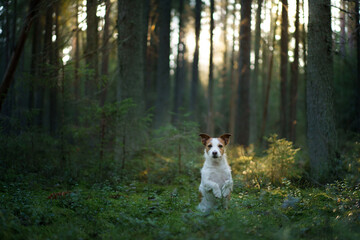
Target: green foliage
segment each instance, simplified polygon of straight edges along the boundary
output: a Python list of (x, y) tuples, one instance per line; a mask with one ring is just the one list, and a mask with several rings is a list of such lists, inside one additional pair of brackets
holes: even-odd
[(198, 135), (199, 130), (198, 125), (194, 122), (185, 120), (178, 123), (177, 127), (169, 124), (154, 131), (153, 137), (149, 143), (147, 152), (141, 156), (145, 159), (146, 169), (142, 174), (142, 178), (148, 178), (151, 182), (162, 183), (168, 183), (174, 180), (174, 176), (185, 173), (189, 176), (194, 176), (194, 174), (198, 174), (201, 161), (202, 154), (199, 154), (199, 149), (201, 145)]
[(259, 187), (268, 183), (277, 184), (281, 184), (284, 178), (296, 178), (300, 177), (300, 169), (296, 167), (295, 162), (296, 155), (299, 150), (294, 148), (292, 142), (290, 142), (285, 139), (278, 139), (277, 135), (272, 135), (268, 140), (269, 145), (263, 157), (257, 157), (252, 146), (246, 149), (242, 147), (235, 147), (230, 150), (230, 159), (233, 171), (236, 175), (242, 178), (247, 183)]
[[(106, 181), (92, 185), (74, 185), (70, 188), (43, 182), (38, 188), (31, 184), (31, 177), (10, 183), (0, 181), (0, 239), (88, 239), (92, 238), (107, 239), (269, 239), (356, 239), (360, 238), (359, 195), (358, 186), (351, 186), (345, 182), (339, 182), (329, 185), (324, 189), (311, 188), (307, 189), (299, 189), (288, 180), (280, 187), (269, 186), (263, 189), (239, 187), (239, 181), (235, 180), (235, 187), (233, 192), (229, 210), (218, 210), (205, 214), (199, 212), (195, 209), (199, 201), (197, 185), (192, 184), (190, 178), (181, 174), (172, 184), (164, 185), (145, 184), (137, 181), (131, 181), (113, 185)], [(70, 191), (71, 193), (57, 199), (47, 199), (50, 194), (58, 191)], [(39, 175), (33, 177), (39, 180)]]
[(295, 159), (296, 153), (301, 149), (294, 149), (292, 142), (288, 141), (285, 139), (278, 139), (276, 133), (268, 138), (269, 147), (266, 151), (267, 154), (264, 159), (264, 163), (267, 169), (266, 175), (270, 178), (272, 183), (280, 183), (283, 177), (290, 178), (299, 176), (295, 166)]

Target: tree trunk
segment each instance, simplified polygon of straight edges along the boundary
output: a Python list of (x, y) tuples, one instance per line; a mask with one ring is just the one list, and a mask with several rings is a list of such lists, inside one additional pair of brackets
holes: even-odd
[(336, 165), (337, 137), (334, 118), (333, 97), (333, 59), (332, 55), (331, 6), (330, 0), (309, 0), (308, 49), (308, 67), (306, 88), (307, 90), (307, 118), (308, 124), (307, 137), (310, 157), (311, 177), (318, 182), (325, 182), (333, 180), (336, 176)]
[(294, 144), (296, 140), (296, 129), (297, 119), (296, 115), (297, 111), (297, 102), (298, 94), (297, 90), (298, 86), (299, 66), (299, 14), (300, 10), (299, 9), (300, 5), (299, 0), (296, 0), (296, 5), (295, 26), (295, 31), (294, 36), (295, 42), (294, 57), (294, 61), (291, 66), (291, 80), (290, 99), (291, 97), (290, 103), (290, 107), (289, 128), (290, 126), (289, 133), (289, 138)]
[(40, 42), (41, 30), (39, 24), (40, 24), (39, 17), (40, 16), (36, 16), (34, 20), (33, 31), (32, 41), (31, 58), (31, 67), (30, 72), (31, 76), (34, 80), (30, 82), (29, 90), (28, 105), (28, 109), (31, 110), (34, 108), (34, 93), (35, 85), (34, 83), (38, 77), (39, 60), (41, 59), (39, 58), (40, 52)]
[(87, 34), (86, 41), (87, 41), (85, 53), (86, 57), (86, 62), (87, 66), (90, 71), (90, 74), (88, 74), (85, 84), (85, 94), (88, 98), (92, 98), (91, 96), (95, 93), (97, 84), (98, 72), (98, 29), (97, 31), (98, 26), (98, 22), (96, 14), (97, 10), (97, 0), (87, 0), (87, 23), (86, 36)]
[(214, 0), (210, 0), (210, 48), (209, 67), (209, 71), (208, 92), (208, 104), (207, 133), (211, 136), (215, 135), (214, 134), (214, 110), (213, 101), (214, 95), (213, 97), (214, 92), (213, 89), (214, 85), (213, 72), (213, 38), (214, 22), (214, 18), (213, 18), (215, 6), (214, 5)]
[(156, 93), (157, 55), (157, 48), (159, 44), (158, 37), (158, 28), (156, 28), (158, 17), (158, 12), (154, 3), (152, 2), (156, 0), (146, 0), (152, 3), (147, 3), (148, 9), (147, 16), (148, 14), (148, 20), (146, 26), (148, 27), (147, 31), (146, 48), (146, 62), (144, 72), (145, 70), (145, 91), (144, 95), (146, 100), (146, 109), (150, 109), (150, 108), (154, 107), (156, 100)]
[(249, 139), (250, 117), (249, 93), (250, 89), (250, 60), (251, 38), (251, 8), (252, 0), (241, 0), (241, 12), (240, 31), (239, 42), (240, 40), (239, 69), (238, 101), (237, 114), (238, 131), (236, 134), (236, 140), (238, 144), (245, 146), (249, 146)]
[(348, 18), (347, 24), (348, 44), (350, 51), (351, 52), (355, 51), (356, 43), (356, 35), (355, 37), (356, 31), (356, 27), (357, 25), (355, 17), (356, 11), (355, 6), (356, 8), (356, 2), (358, 2), (358, 0), (351, 0), (347, 1), (348, 8), (348, 12), (353, 13), (355, 14)]
[(231, 88), (230, 83), (231, 85), (231, 79), (229, 79), (228, 74), (227, 67), (228, 69), (228, 52), (227, 33), (228, 5), (228, 0), (223, 0), (223, 9), (224, 13), (222, 17), (223, 27), (223, 39), (224, 47), (223, 58), (221, 74), (222, 92), (221, 108), (222, 122), (222, 127), (221, 131), (224, 132), (228, 132), (229, 128), (228, 124), (227, 117), (230, 113), (229, 108), (229, 95), (230, 97), (229, 91)]
[(277, 24), (276, 24), (278, 17), (279, 6), (277, 6), (276, 17), (275, 16), (274, 26), (272, 21), (270, 21), (271, 26), (271, 30), (273, 27), (273, 33), (271, 41), (272, 47), (272, 48), (269, 52), (269, 61), (268, 59), (269, 66), (268, 64), (267, 80), (265, 92), (265, 99), (263, 108), (263, 112), (261, 130), (259, 142), (262, 144), (265, 133), (267, 120), (268, 112), (268, 108), (269, 102), (270, 92), (272, 77), (273, 62), (275, 47), (275, 39), (277, 27)]
[[(119, 78), (117, 84), (117, 101), (120, 102), (126, 99), (132, 99), (136, 106), (130, 108), (124, 117), (127, 121), (122, 121), (117, 127), (117, 133), (116, 140), (118, 145), (115, 150), (115, 157), (118, 162), (122, 158), (124, 168), (126, 160), (130, 153), (135, 151), (129, 151), (129, 149), (136, 150), (141, 146), (141, 141), (144, 133), (140, 127), (139, 119), (143, 118), (144, 114), (144, 101), (143, 97), (144, 87), (144, 42), (144, 28), (143, 24), (144, 13), (143, 9), (144, 5), (144, 0), (135, 0), (131, 1), (125, 0), (118, 0), (118, 54)], [(124, 141), (123, 146), (119, 146)]]
[(359, 132), (360, 134), (360, 32), (359, 13), (359, 1), (356, 1), (355, 4), (355, 15), (356, 29), (356, 33), (355, 33), (357, 56), (356, 55), (357, 61), (357, 67), (356, 90), (357, 88), (356, 94), (357, 98), (356, 99), (357, 113), (356, 111), (357, 117), (357, 125), (356, 123), (357, 132)]
[(41, 0), (31, 0), (30, 5), (29, 11), (24, 24), (23, 28), (19, 36), (19, 39), (17, 43), (8, 65), (0, 87), (0, 113), (4, 101), (8, 92), (10, 86), (13, 80), (13, 76), (15, 72), (21, 54), (24, 47), (25, 41), (30, 30), (31, 26), (32, 23), (38, 11), (38, 6)]
[(166, 124), (168, 121), (169, 116), (168, 116), (170, 96), (170, 68), (169, 64), (170, 46), (170, 26), (171, 16), (170, 12), (171, 8), (171, 0), (159, 0), (159, 21), (158, 25), (159, 29), (159, 47), (158, 51), (157, 72), (157, 96), (155, 110), (155, 128), (158, 128)]
[(235, 54), (236, 34), (235, 36), (236, 22), (236, 4), (237, 0), (235, 0), (233, 4), (233, 21), (232, 25), (233, 33), (231, 56), (230, 62), (231, 70), (230, 74), (231, 88), (231, 96), (229, 106), (230, 106), (229, 123), (229, 132), (233, 134), (235, 134), (236, 109), (237, 97), (237, 84), (238, 84), (236, 71), (237, 72)]
[(37, 104), (36, 107), (39, 111), (38, 116), (37, 125), (46, 129), (48, 129), (50, 125), (50, 121), (49, 112), (50, 108), (46, 108), (48, 101), (46, 101), (50, 96), (48, 90), (51, 88), (52, 82), (50, 81), (52, 76), (51, 74), (52, 68), (51, 64), (53, 59), (52, 54), (52, 50), (53, 48), (52, 43), (53, 21), (53, 5), (51, 2), (47, 7), (45, 15), (45, 24), (44, 43), (42, 53), (41, 78), (47, 80), (45, 85), (45, 81), (41, 81), (38, 88)]
[(197, 100), (198, 96), (199, 74), (198, 64), (199, 62), (199, 43), (201, 26), (200, 21), (201, 23), (201, 15), (202, 1), (200, 0), (196, 0), (195, 11), (195, 47), (193, 60), (192, 69), (191, 93), (190, 100), (190, 111), (192, 115), (192, 120), (197, 120), (197, 113), (198, 109), (197, 105), (198, 105)]
[[(80, 97), (80, 82), (79, 71), (80, 51), (80, 46), (79, 41), (80, 43), (79, 34), (79, 30), (80, 32), (79, 25), (79, 0), (76, 0), (76, 8), (75, 25), (74, 27), (75, 31), (75, 35), (73, 38), (73, 50), (72, 50), (74, 54), (73, 59), (74, 57), (74, 96), (76, 101), (78, 101)], [(77, 119), (77, 117), (74, 118)]]
[(301, 35), (303, 47), (303, 53), (304, 69), (305, 74), (304, 75), (304, 81), (306, 84), (307, 72), (307, 34), (305, 26), (305, 0), (302, 0), (302, 10), (303, 14), (302, 19), (303, 17), (302, 31), (302, 35)]
[(179, 3), (179, 29), (177, 59), (177, 63), (175, 79), (174, 96), (174, 105), (172, 119), (173, 124), (177, 124), (179, 117), (179, 109), (182, 105), (183, 103), (184, 87), (184, 65), (185, 61), (184, 57), (185, 51), (184, 37), (183, 20), (184, 0), (180, 0)]
[(287, 75), (288, 69), (288, 4), (287, 0), (282, 0), (282, 12), (281, 35), (281, 50), (280, 83), (281, 94), (280, 105), (280, 136), (284, 138), (287, 137), (287, 89), (288, 73)]
[(346, 40), (346, 31), (345, 29), (346, 25), (345, 14), (346, 8), (345, 1), (342, 1), (341, 4), (341, 8), (344, 10), (340, 10), (340, 30), (341, 28), (340, 35), (340, 52), (342, 57), (345, 57), (346, 55), (346, 50), (345, 46)]
[(356, 99), (356, 125), (355, 127), (358, 133), (360, 133), (360, 32), (359, 13), (359, 1), (355, 1), (355, 17), (356, 30), (354, 34), (356, 45), (356, 52), (357, 64), (356, 81), (356, 85), (355, 83), (356, 89), (356, 93), (355, 91)]
[(259, 103), (258, 99), (259, 95), (258, 93), (259, 71), (259, 54), (260, 50), (261, 30), (261, 16), (262, 6), (263, 0), (258, 0), (256, 15), (255, 39), (255, 47), (254, 45), (255, 57), (254, 69), (250, 90), (250, 100), (251, 104), (250, 121), (252, 123), (250, 126), (250, 143), (254, 143), (257, 139), (258, 120), (257, 119), (257, 111)]
[[(109, 38), (110, 36), (109, 32), (110, 16), (110, 11), (111, 5), (110, 0), (106, 0), (105, 2), (106, 10), (105, 17), (104, 22), (105, 20), (103, 31), (103, 36), (102, 57), (102, 61), (101, 74), (103, 79), (101, 80), (102, 84), (100, 97), (100, 101), (99, 105), (102, 110), (100, 126), (100, 164), (102, 163), (103, 157), (105, 140), (106, 120), (106, 116), (103, 108), (105, 101), (107, 93), (108, 81), (108, 74), (109, 52), (109, 48), (107, 47)], [(101, 168), (100, 166), (100, 170), (101, 172)]]
[(55, 28), (55, 32), (56, 40), (50, 45), (51, 47), (50, 52), (51, 50), (51, 60), (50, 58), (51, 64), (51, 69), (50, 70), (51, 74), (50, 78), (51, 84), (50, 90), (49, 109), (50, 116), (49, 114), (50, 120), (50, 133), (54, 136), (58, 127), (58, 95), (58, 74), (60, 66), (59, 65), (59, 38), (60, 40), (59, 31), (59, 25), (58, 21), (59, 17), (59, 4), (57, 1), (54, 5), (55, 23), (54, 21)]

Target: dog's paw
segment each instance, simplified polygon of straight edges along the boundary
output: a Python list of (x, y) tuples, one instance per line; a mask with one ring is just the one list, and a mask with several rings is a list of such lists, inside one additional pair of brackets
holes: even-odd
[(222, 192), (221, 194), (220, 188), (214, 188), (213, 191), (215, 197), (217, 198), (221, 198), (222, 196)]
[(225, 182), (223, 186), (223, 188), (230, 188), (231, 191), (233, 187), (233, 181), (232, 180), (228, 180), (226, 181)]
[(222, 195), (224, 198), (228, 196), (230, 194), (231, 190), (231, 188), (230, 187), (226, 187), (225, 184), (222, 189)]

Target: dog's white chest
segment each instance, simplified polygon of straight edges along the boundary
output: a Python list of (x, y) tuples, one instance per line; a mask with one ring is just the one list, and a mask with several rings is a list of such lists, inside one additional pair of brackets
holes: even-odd
[(225, 166), (223, 167), (214, 167), (208, 168), (210, 167), (205, 167), (202, 169), (202, 173), (203, 177), (207, 180), (210, 180), (218, 184), (220, 188), (222, 187), (227, 180), (230, 180), (231, 176), (231, 174), (229, 168), (230, 167)]

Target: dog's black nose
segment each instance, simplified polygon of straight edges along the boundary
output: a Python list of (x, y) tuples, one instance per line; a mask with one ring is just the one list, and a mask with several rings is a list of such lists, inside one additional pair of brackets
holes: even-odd
[(213, 152), (212, 153), (213, 156), (217, 156), (218, 153), (215, 151)]

